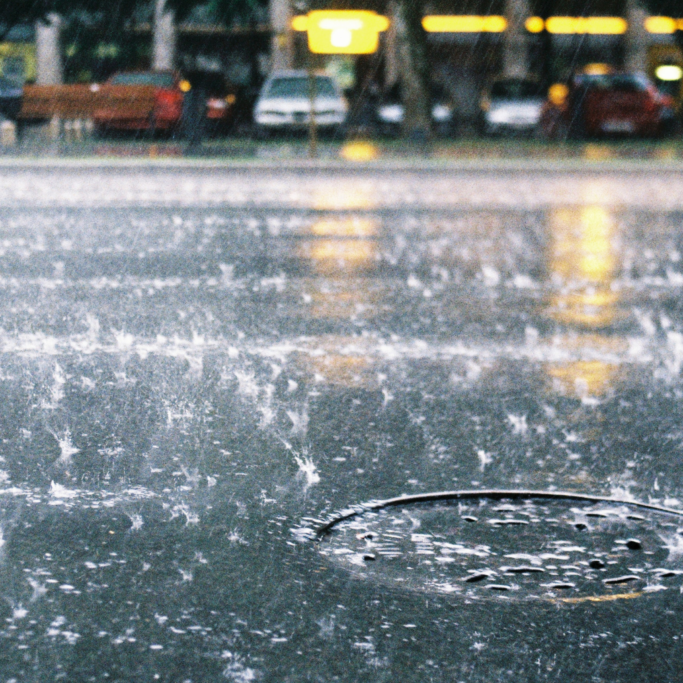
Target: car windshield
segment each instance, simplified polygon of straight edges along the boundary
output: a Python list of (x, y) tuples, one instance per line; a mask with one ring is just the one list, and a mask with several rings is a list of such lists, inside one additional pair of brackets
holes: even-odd
[(172, 88), (175, 80), (173, 74), (169, 73), (145, 72), (133, 72), (129, 73), (120, 73), (115, 75), (111, 80), (111, 84), (116, 85), (141, 86), (152, 86), (162, 88)]
[(491, 98), (498, 99), (520, 99), (539, 98), (544, 97), (542, 87), (538, 83), (531, 81), (511, 81), (501, 81), (494, 83), (491, 89)]
[(636, 74), (602, 74), (598, 75), (588, 75), (583, 77), (582, 81), (585, 86), (593, 90), (607, 91), (605, 90), (624, 92), (644, 92), (647, 88), (648, 84), (646, 79)]
[[(448, 103), (451, 101), (451, 97), (445, 87), (440, 83), (433, 83), (429, 85), (430, 91), (430, 98), (433, 103)], [(384, 104), (399, 104), (403, 103), (403, 97), (400, 85), (397, 83), (389, 88), (384, 95), (383, 100)]]
[[(273, 79), (267, 91), (267, 96), (275, 98), (300, 98), (309, 97), (309, 79), (303, 76), (301, 77), (289, 77)], [(324, 97), (335, 97), (337, 94), (333, 84), (329, 77), (321, 76), (316, 76), (315, 83), (316, 95)]]

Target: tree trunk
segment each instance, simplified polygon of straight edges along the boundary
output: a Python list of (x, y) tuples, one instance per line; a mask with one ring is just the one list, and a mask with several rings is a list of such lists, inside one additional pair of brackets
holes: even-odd
[(61, 41), (60, 36), (62, 21), (61, 16), (51, 13), (43, 20), (39, 20), (36, 25), (36, 48), (37, 70), (37, 83), (41, 85), (54, 85), (63, 83), (63, 65), (61, 53)]
[(429, 91), (429, 69), (426, 34), (422, 26), (422, 3), (418, 0), (393, 0), (393, 16), (396, 34), (398, 63), (400, 70), (400, 78), (404, 108), (403, 135), (420, 141), (429, 138), (431, 124), (431, 107)]
[(171, 70), (175, 68), (176, 37), (175, 16), (174, 11), (167, 7), (166, 0), (156, 0), (154, 7), (153, 42), (153, 51), (152, 68), (156, 70)]
[(626, 5), (626, 12), (629, 26), (626, 38), (626, 45), (625, 66), (628, 71), (646, 73), (647, 69), (649, 36), (645, 28), (644, 23), (648, 15), (642, 4), (637, 0), (627, 0)]

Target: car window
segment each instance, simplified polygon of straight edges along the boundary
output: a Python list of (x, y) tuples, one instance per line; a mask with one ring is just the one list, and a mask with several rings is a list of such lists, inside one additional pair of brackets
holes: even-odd
[(544, 96), (542, 87), (538, 83), (531, 81), (518, 81), (510, 80), (508, 81), (501, 81), (494, 83), (491, 89), (491, 97), (502, 99), (517, 99), (536, 98)]
[(143, 72), (133, 72), (129, 73), (120, 73), (115, 75), (111, 80), (111, 84), (115, 85), (148, 86), (152, 86), (162, 88), (172, 88), (175, 80), (173, 74), (167, 73)]
[[(273, 79), (267, 91), (268, 97), (283, 98), (297, 98), (309, 96), (309, 79), (306, 77), (288, 77)], [(315, 79), (316, 93), (318, 96), (329, 97), (334, 97), (338, 95), (330, 78), (318, 75)]]
[(22, 84), (15, 80), (0, 76), (0, 91), (4, 91), (20, 89), (22, 88)]

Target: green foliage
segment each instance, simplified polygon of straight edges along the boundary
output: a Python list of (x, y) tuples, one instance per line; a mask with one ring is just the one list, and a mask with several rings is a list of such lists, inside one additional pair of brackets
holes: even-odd
[(207, 0), (167, 0), (167, 5), (176, 11), (179, 21), (187, 18), (195, 8), (201, 6), (206, 8), (208, 13), (217, 23), (230, 24), (236, 21), (244, 23), (249, 23), (261, 16), (263, 10), (268, 4), (268, 0)]
[(143, 4), (141, 0), (108, 0), (104, 3), (100, 0), (13, 0), (0, 3), (0, 25), (8, 28), (20, 23), (29, 23), (45, 17), (52, 13), (67, 16), (82, 13), (86, 13), (111, 23), (120, 24), (129, 18), (135, 10)]

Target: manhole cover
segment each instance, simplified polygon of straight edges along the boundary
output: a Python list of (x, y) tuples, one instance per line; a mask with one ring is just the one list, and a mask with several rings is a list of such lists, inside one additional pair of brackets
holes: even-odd
[(405, 589), (461, 595), (473, 598), (500, 596), (516, 599), (547, 599), (577, 602), (636, 597), (644, 593), (683, 588), (683, 513), (660, 507), (603, 498), (556, 493), (501, 492), (453, 492), (376, 502), (343, 513), (318, 529), (319, 551), (331, 561), (359, 577)]

